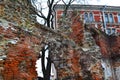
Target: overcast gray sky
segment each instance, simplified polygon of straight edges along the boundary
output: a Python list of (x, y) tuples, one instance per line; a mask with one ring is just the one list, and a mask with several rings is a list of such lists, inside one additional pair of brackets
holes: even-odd
[[(88, 0), (89, 2), (89, 4), (99, 5), (103, 5), (114, 6), (120, 6), (120, 0)], [(98, 2), (97, 3), (97, 1), (98, 1)]]
[[(120, 6), (120, 0), (80, 0), (82, 1), (86, 1), (86, 3), (94, 5), (105, 5), (116, 6)], [(46, 2), (48, 0), (37, 0), (40, 1)], [(54, 0), (56, 1), (58, 0)], [(65, 0), (67, 1), (69, 0)]]

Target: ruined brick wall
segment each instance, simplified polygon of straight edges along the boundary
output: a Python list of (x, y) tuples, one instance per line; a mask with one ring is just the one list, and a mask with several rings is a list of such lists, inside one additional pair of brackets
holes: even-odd
[[(0, 45), (2, 46), (0, 48), (1, 52), (0, 50), (1, 59), (0, 61), (2, 62), (1, 64), (1, 68), (3, 68), (1, 73), (2, 75), (3, 80), (13, 80), (18, 79), (16, 80), (24, 79), (31, 80), (37, 77), (36, 76), (35, 65), (34, 67), (37, 58), (36, 51), (34, 49), (35, 45), (37, 45), (39, 43), (40, 39), (38, 40), (36, 37), (32, 36), (28, 33), (26, 32), (25, 34), (24, 30), (21, 30), (17, 27), (13, 25), (12, 26), (8, 25), (13, 23), (9, 22), (8, 23), (5, 19), (6, 23), (2, 22), (4, 20), (0, 20), (1, 22), (0, 31), (1, 31), (0, 35), (1, 35)], [(4, 56), (8, 57), (4, 59)], [(1, 24), (6, 24), (6, 26), (4, 25)], [(7, 27), (9, 28), (4, 28)]]
[(102, 32), (96, 29), (91, 29), (92, 33), (93, 31), (93, 36), (97, 44), (100, 48), (102, 55), (103, 62), (108, 65), (110, 66), (106, 66), (110, 69), (111, 75), (110, 74), (109, 79), (114, 80), (119, 80), (119, 77), (120, 73), (119, 75), (120, 71), (119, 72), (120, 67), (119, 69), (120, 64), (119, 66), (120, 60), (119, 62), (120, 52), (120, 36), (112, 36), (114, 35), (109, 36)]
[[(0, 67), (1, 73), (0, 71), (1, 76), (1, 80), (20, 80), (22, 79), (33, 80), (37, 78), (37, 75), (35, 69), (35, 63), (38, 57), (40, 51), (45, 44), (50, 43), (50, 49), (51, 57), (56, 68), (58, 76), (58, 79), (63, 79), (68, 80), (66, 79), (77, 80), (83, 80), (88, 78), (96, 80), (102, 80), (103, 77), (102, 70), (99, 58), (100, 56), (100, 52), (98, 55), (99, 49), (100, 48), (95, 48), (94, 43), (86, 41), (86, 43), (90, 46), (83, 46), (83, 48), (81, 48), (82, 46), (76, 44), (78, 43), (74, 41), (75, 37), (72, 41), (72, 39), (68, 37), (66, 37), (67, 35), (59, 33), (50, 29), (46, 28), (45, 27), (38, 24), (34, 24), (34, 28), (32, 32), (26, 31), (23, 29), (21, 29), (21, 27), (13, 25), (9, 26), (9, 25), (13, 23), (7, 21), (3, 19), (1, 19), (1, 24), (0, 29), (1, 33), (1, 38), (0, 43), (1, 41), (1, 45), (0, 49), (2, 50), (1, 52), (1, 56), (6, 56), (6, 58), (2, 57), (0, 61)], [(8, 28), (5, 28), (4, 22), (2, 21), (6, 21), (5, 23)], [(93, 41), (93, 39), (91, 39), (91, 35), (88, 36), (90, 36), (90, 40)], [(88, 50), (86, 51), (85, 49), (87, 48)], [(95, 58), (93, 57), (96, 56)], [(98, 71), (95, 70), (97, 69)]]
[(94, 28), (94, 30), (92, 27), (91, 32), (93, 33), (92, 37), (93, 36), (95, 40), (97, 45), (100, 46), (101, 52), (104, 57), (112, 57), (119, 56), (120, 50), (120, 36), (118, 35), (119, 36), (111, 35), (106, 35), (105, 33)]
[[(104, 76), (103, 73), (103, 69), (101, 63), (101, 54), (99, 46), (97, 46), (94, 39), (91, 34), (90, 30), (85, 30), (81, 21), (79, 21), (79, 17), (75, 18), (74, 16), (71, 20), (78, 21), (69, 25), (72, 27), (67, 27), (63, 26), (63, 27), (57, 30), (53, 30), (37, 23), (35, 19), (30, 15), (32, 15), (30, 11), (29, 10), (29, 5), (28, 5), (24, 2), (26, 0), (16, 0), (15, 2), (12, 0), (5, 0), (1, 2), (0, 3), (1, 8), (0, 15), (0, 80), (34, 80), (37, 78), (37, 74), (35, 70), (35, 63), (41, 50), (45, 45), (49, 43), (50, 47), (50, 50), (51, 58), (54, 64), (57, 71), (57, 78), (60, 80), (88, 80), (86, 79), (93, 80), (103, 80)], [(26, 9), (23, 5), (27, 5)], [(18, 10), (17, 12), (15, 11)]]

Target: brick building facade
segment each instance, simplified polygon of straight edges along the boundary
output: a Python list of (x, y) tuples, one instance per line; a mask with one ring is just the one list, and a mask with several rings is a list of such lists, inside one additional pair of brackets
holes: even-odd
[[(103, 31), (107, 34), (110, 35), (114, 34), (119, 35), (120, 33), (120, 6), (111, 6), (95, 5), (73, 5), (69, 7), (68, 12), (68, 13), (76, 11), (79, 13), (79, 16), (82, 21), (84, 21), (85, 24), (91, 26), (91, 27), (95, 27), (102, 30)], [(61, 4), (57, 5), (56, 4), (55, 11), (55, 28), (58, 28), (59, 27), (58, 23), (59, 25), (58, 21), (62, 15), (64, 10), (65, 6)]]

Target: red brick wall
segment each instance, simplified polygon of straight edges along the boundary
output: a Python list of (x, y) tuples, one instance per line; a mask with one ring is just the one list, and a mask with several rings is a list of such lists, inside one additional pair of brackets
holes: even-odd
[[(92, 12), (93, 14), (94, 20), (97, 24), (97, 26), (100, 30), (102, 28), (103, 24), (103, 19), (102, 12), (100, 11), (95, 11), (97, 10), (91, 11), (81, 10), (83, 11), (79, 11), (80, 15), (81, 18), (79, 19), (84, 19), (84, 12)], [(115, 27), (120, 28), (120, 26), (117, 26), (119, 25), (115, 23), (118, 23), (117, 12), (109, 12), (113, 14), (114, 23), (112, 25), (108, 23), (107, 22), (107, 27), (112, 27), (117, 28)], [(62, 10), (57, 10), (57, 12), (56, 16), (57, 14), (56, 19), (57, 21), (56, 22), (58, 23), (58, 20), (61, 18)], [(119, 33), (120, 33), (119, 30), (115, 30)], [(57, 24), (56, 26), (58, 27), (60, 25)], [(102, 23), (97, 23), (97, 22), (101, 22)], [(94, 24), (93, 22), (92, 24)], [(72, 10), (71, 9), (71, 11), (72, 11)]]

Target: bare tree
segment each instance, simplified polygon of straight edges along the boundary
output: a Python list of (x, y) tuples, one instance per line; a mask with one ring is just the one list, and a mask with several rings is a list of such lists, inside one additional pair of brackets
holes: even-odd
[[(37, 0), (31, 0), (31, 2), (35, 8), (36, 9), (32, 9), (36, 14), (36, 15), (42, 19), (43, 20), (43, 24), (46, 25), (46, 26), (51, 28), (54, 29), (53, 25), (54, 13), (55, 9), (54, 11), (55, 4), (56, 5), (60, 2), (62, 2), (65, 6), (64, 14), (65, 16), (69, 7), (75, 0), (67, 0), (67, 3), (66, 0), (47, 0), (47, 4), (46, 2), (47, 6), (46, 7), (42, 7), (46, 5), (42, 5), (44, 3), (45, 4), (45, 3), (41, 1), (42, 2), (37, 2)], [(42, 12), (45, 11), (47, 12)], [(36, 5), (37, 4), (39, 5)], [(48, 14), (45, 14), (46, 13)]]
[(51, 72), (51, 67), (52, 61), (50, 57), (49, 47), (50, 46), (46, 44), (43, 48), (42, 46), (42, 51), (41, 49), (37, 62), (36, 60), (36, 64), (35, 67), (36, 65), (36, 70), (38, 74), (38, 80), (50, 80)]
[(50, 76), (51, 68), (51, 63), (52, 63), (49, 52), (48, 52), (47, 65), (45, 68), (45, 57), (46, 53), (45, 55), (46, 51), (47, 49), (48, 51), (49, 47), (47, 44), (46, 47), (43, 47), (42, 50), (41, 62), (42, 66), (43, 78), (43, 80), (50, 80)]
[(63, 4), (64, 2), (65, 8), (63, 13), (65, 17), (67, 13), (67, 11), (69, 7), (75, 0), (69, 0), (69, 2), (67, 3), (63, 0), (62, 0)]

